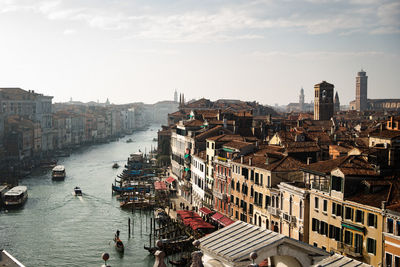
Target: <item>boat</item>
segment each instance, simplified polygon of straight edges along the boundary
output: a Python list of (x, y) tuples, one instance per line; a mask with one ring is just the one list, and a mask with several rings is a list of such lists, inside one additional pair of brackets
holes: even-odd
[(188, 259), (186, 258), (182, 258), (178, 260), (174, 260), (170, 259), (169, 262), (171, 264), (175, 266), (186, 266), (188, 262)]
[(54, 168), (57, 164), (57, 160), (53, 159), (49, 159), (51, 160), (44, 160), (40, 161), (40, 167), (43, 168)]
[(120, 253), (124, 252), (124, 245), (122, 241), (121, 241), (119, 237), (115, 237), (114, 240), (115, 245), (115, 249), (119, 252), (122, 252)]
[(130, 138), (126, 140), (126, 143), (130, 143), (134, 141)]
[(74, 190), (75, 196), (82, 196), (82, 192), (80, 188), (81, 187), (75, 187)]
[(112, 167), (113, 168), (119, 168), (120, 167), (118, 163), (114, 163)]
[(66, 175), (65, 168), (63, 165), (59, 165), (55, 166), (52, 170), (52, 178), (55, 180), (60, 180), (64, 179)]
[(28, 197), (27, 187), (25, 186), (16, 186), (11, 189), (4, 194), (4, 206), (7, 208), (14, 208), (22, 206), (26, 201)]

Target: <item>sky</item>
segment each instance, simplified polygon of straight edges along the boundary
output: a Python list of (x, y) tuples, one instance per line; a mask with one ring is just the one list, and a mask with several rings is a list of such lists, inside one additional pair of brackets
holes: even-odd
[(161, 100), (172, 100), (174, 91), (185, 94), (185, 99), (201, 98), (218, 99), (237, 99), (271, 105), (298, 102), (300, 89), (304, 88), (306, 102), (311, 102), (313, 95), (313, 85), (324, 80), (335, 85), (343, 106), (355, 98), (355, 76), (363, 68), (368, 74), (368, 98), (400, 98), (400, 0), (168, 0), (0, 0), (0, 87), (19, 87), (48, 95), (54, 96), (53, 102), (78, 101), (107, 101), (117, 104), (136, 102), (154, 103)]

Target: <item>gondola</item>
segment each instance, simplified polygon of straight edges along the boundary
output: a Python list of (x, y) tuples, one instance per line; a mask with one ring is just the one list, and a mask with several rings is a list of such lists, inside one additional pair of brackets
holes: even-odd
[(124, 251), (124, 246), (123, 242), (118, 238), (120, 237), (116, 237), (114, 238), (115, 248), (118, 252), (123, 253)]
[(169, 260), (169, 263), (176, 266), (186, 266), (188, 262), (189, 261), (185, 258), (181, 258), (180, 260)]

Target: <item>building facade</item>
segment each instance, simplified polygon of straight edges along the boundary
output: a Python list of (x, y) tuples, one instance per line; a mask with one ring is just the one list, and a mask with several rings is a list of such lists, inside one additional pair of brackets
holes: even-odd
[(314, 86), (315, 97), (314, 104), (314, 120), (330, 120), (333, 116), (334, 110), (333, 95), (334, 89), (334, 85), (326, 82), (327, 81), (324, 81)]

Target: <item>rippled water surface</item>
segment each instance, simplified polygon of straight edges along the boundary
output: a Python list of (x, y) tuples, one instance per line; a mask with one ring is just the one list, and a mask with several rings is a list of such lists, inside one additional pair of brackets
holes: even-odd
[[(128, 155), (139, 150), (144, 151), (157, 144), (151, 140), (157, 137), (157, 125), (153, 125), (150, 129), (138, 132), (114, 142), (82, 148), (73, 152), (70, 157), (59, 159), (59, 164), (65, 165), (67, 173), (65, 180), (56, 182), (51, 179), (50, 170), (39, 171), (21, 180), (19, 184), (28, 186), (28, 200), (24, 207), (18, 210), (8, 211), (0, 211), (0, 247), (9, 251), (26, 266), (55, 266), (59, 267), (68, 266), (102, 266), (101, 256), (102, 252), (109, 252), (111, 257), (108, 262), (112, 267), (123, 266), (153, 266), (154, 260), (143, 248), (143, 244), (148, 245), (150, 217), (144, 213), (137, 212), (133, 214), (119, 209), (119, 203), (111, 193), (111, 184), (123, 168), (111, 169), (114, 162), (122, 166), (126, 163)], [(112, 238), (117, 228), (121, 231), (121, 238), (126, 247), (124, 255), (120, 256), (113, 247)], [(128, 217), (134, 221), (134, 237), (128, 240)], [(84, 196), (80, 199), (72, 195), (74, 186), (80, 186)], [(127, 138), (132, 138), (134, 142), (126, 143)]]

